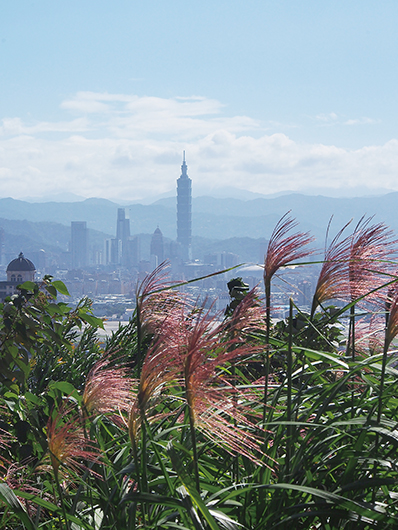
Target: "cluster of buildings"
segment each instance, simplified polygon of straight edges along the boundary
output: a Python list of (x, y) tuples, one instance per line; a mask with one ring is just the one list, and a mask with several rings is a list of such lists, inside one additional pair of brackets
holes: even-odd
[[(188, 176), (184, 150), (183, 161), (181, 168), (181, 175), (177, 180), (177, 240), (165, 243), (162, 232), (158, 226), (152, 236), (150, 244), (150, 258), (145, 260), (141, 260), (140, 239), (137, 235), (132, 236), (130, 232), (130, 220), (126, 214), (125, 208), (118, 208), (116, 224), (116, 234), (114, 238), (105, 240), (103, 254), (96, 260), (96, 264), (113, 267), (128, 269), (137, 268), (142, 272), (149, 272), (167, 258), (176, 264), (187, 263), (192, 260), (192, 191), (191, 180)], [(90, 266), (88, 230), (86, 221), (71, 221), (70, 269), (84, 269)]]
[[(237, 272), (233, 270), (227, 275), (213, 275), (218, 271), (228, 269), (238, 264), (240, 258), (235, 254), (226, 252), (205, 255), (203, 261), (192, 260), (192, 182), (188, 175), (184, 151), (181, 174), (177, 181), (177, 198), (176, 219), (177, 239), (173, 241), (165, 241), (159, 225), (150, 237), (149, 248), (149, 260), (147, 251), (145, 260), (141, 258), (142, 235), (130, 235), (130, 220), (124, 208), (118, 208), (117, 213), (115, 237), (105, 240), (103, 251), (94, 264), (89, 254), (89, 232), (86, 221), (72, 221), (70, 245), (66, 266), (55, 271), (45, 270), (58, 279), (63, 280), (72, 296), (77, 300), (84, 296), (88, 296), (93, 300), (99, 316), (112, 316), (112, 307), (117, 307), (119, 319), (121, 306), (131, 311), (137, 283), (167, 258), (171, 265), (170, 276), (172, 280), (179, 281), (207, 277), (199, 283), (192, 283), (184, 287), (194, 299), (212, 304), (214, 309), (225, 308), (229, 301), (229, 296), (226, 284), (231, 277), (241, 275), (250, 288), (262, 284), (262, 268), (248, 267)], [(0, 301), (16, 292), (16, 288), (21, 282), (35, 280), (36, 266), (20, 252), (18, 257), (10, 262), (6, 271), (8, 280), (0, 282)], [(288, 294), (296, 299), (300, 306), (305, 306), (309, 303), (313, 280), (311, 277), (300, 278), (297, 291)], [(43, 251), (30, 256), (37, 266), (39, 279), (45, 263)], [(275, 295), (283, 313), (287, 297), (282, 287)]]
[[(159, 225), (150, 238), (149, 251), (143, 260), (141, 256), (142, 236), (130, 234), (130, 220), (124, 208), (118, 208), (117, 213), (115, 237), (104, 241), (104, 250), (94, 261), (89, 253), (89, 231), (86, 221), (72, 221), (69, 251), (64, 261), (64, 267), (58, 267), (56, 271), (45, 269), (45, 255), (36, 252), (37, 267), (21, 253), (18, 257), (10, 262), (6, 270), (7, 280), (0, 283), (0, 300), (17, 292), (16, 286), (27, 280), (33, 281), (38, 280), (43, 272), (49, 272), (58, 279), (62, 279), (73, 297), (78, 299), (85, 295), (93, 299), (97, 308), (123, 304), (129, 307), (134, 296), (137, 283), (166, 259), (170, 260), (172, 278), (178, 280), (190, 279), (194, 277), (205, 276), (212, 273), (217, 269), (236, 264), (238, 257), (228, 253), (222, 253), (221, 260), (213, 255), (207, 255), (204, 262), (192, 261), (192, 182), (188, 174), (184, 151), (180, 177), (177, 180), (177, 198), (176, 225), (177, 237), (175, 241), (165, 241)], [(193, 286), (188, 288), (196, 298), (211, 296), (214, 300), (218, 295), (226, 297), (226, 279), (216, 279), (202, 282), (201, 287)], [(228, 304), (226, 298), (222, 305)]]
[[(142, 235), (130, 235), (130, 221), (124, 208), (118, 208), (115, 237), (105, 241), (101, 267), (89, 267), (88, 242), (88, 229), (85, 221), (76, 221), (71, 223), (71, 267), (61, 278), (66, 284), (70, 293), (77, 297), (86, 295), (93, 299), (97, 308), (105, 307), (111, 303), (118, 305), (134, 298), (137, 283), (166, 259), (170, 262), (170, 276), (172, 280), (181, 281), (206, 276), (215, 272), (238, 264), (238, 256), (227, 252), (206, 255), (204, 261), (192, 260), (192, 182), (189, 176), (184, 151), (180, 177), (177, 180), (177, 190), (176, 227), (177, 237), (175, 241), (165, 240), (159, 226), (150, 237), (149, 248), (149, 258), (142, 259), (141, 252)], [(217, 277), (203, 280), (200, 286), (193, 284), (185, 288), (196, 299), (218, 300), (214, 307), (225, 307), (229, 300), (225, 277)]]

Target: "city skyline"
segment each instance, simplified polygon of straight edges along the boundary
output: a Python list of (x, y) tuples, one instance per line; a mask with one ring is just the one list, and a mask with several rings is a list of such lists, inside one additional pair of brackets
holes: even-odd
[(174, 190), (174, 169), (186, 149), (195, 179), (195, 194), (211, 194), (230, 187), (267, 195), (287, 191), (333, 195), (362, 195), (397, 190), (398, 152), (397, 110), (395, 95), (398, 73), (396, 56), (398, 4), (390, 0), (378, 4), (370, 0), (324, 2), (304, 1), (226, 3), (205, 1), (198, 4), (156, 1), (139, 6), (123, 0), (115, 5), (89, 0), (83, 3), (72, 0), (67, 6), (46, 1), (36, 4), (25, 1), (3, 5), (0, 26), (0, 196), (13, 198), (67, 196), (100, 197), (123, 201), (145, 200)]

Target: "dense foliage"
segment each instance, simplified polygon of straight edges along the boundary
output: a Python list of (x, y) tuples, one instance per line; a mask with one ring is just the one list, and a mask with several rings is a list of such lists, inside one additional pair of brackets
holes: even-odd
[[(338, 235), (326, 250), (310, 311), (302, 314), (291, 300), (289, 318), (279, 322), (272, 320), (272, 279), (286, 267), (310, 254), (308, 234), (294, 233), (295, 222), (285, 215), (272, 234), (264, 263), (265, 303), (238, 278), (228, 283), (231, 301), (224, 315), (215, 315), (192, 303), (168, 283), (163, 264), (137, 287), (135, 313), (130, 323), (105, 340), (97, 332), (104, 324), (93, 316), (88, 299), (73, 309), (57, 298), (68, 293), (62, 283), (46, 278), (41, 286), (28, 282), (21, 286), (21, 294), (5, 301), (0, 308), (0, 528), (93, 530), (141, 528), (220, 529), (242, 528), (260, 530), (267, 528), (336, 529), (396, 528), (398, 524), (397, 411), (397, 373), (393, 342), (398, 330), (398, 291), (395, 286), (394, 240), (386, 228), (363, 219), (349, 236)], [(337, 307), (328, 306), (332, 300), (345, 301)]]

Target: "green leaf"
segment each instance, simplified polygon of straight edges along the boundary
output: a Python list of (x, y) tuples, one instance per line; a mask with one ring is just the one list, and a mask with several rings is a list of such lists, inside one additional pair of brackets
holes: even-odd
[(63, 295), (70, 296), (70, 293), (69, 293), (67, 288), (63, 282), (59, 280), (56, 280), (52, 282), (52, 284), (59, 293)]
[(19, 386), (14, 383), (12, 384), (10, 384), (9, 387), (12, 392), (14, 392), (18, 393), (19, 391)]
[(85, 322), (93, 327), (100, 328), (104, 329), (103, 319), (96, 317), (93, 315), (88, 314), (84, 311), (79, 310), (79, 317)]
[(205, 504), (196, 488), (194, 480), (187, 472), (181, 459), (170, 442), (167, 450), (171, 459), (173, 466), (189, 495), (200, 511), (212, 530), (221, 530)]
[(180, 499), (156, 494), (148, 493), (131, 492), (126, 494), (120, 502), (126, 502), (130, 501), (135, 502), (142, 502), (152, 504), (158, 504), (175, 508), (180, 508), (184, 505)]
[[(36, 495), (32, 494), (19, 490), (15, 490), (15, 493), (20, 497), (32, 502), (37, 505), (49, 511), (50, 512), (58, 514), (60, 516), (62, 515), (62, 511), (60, 507)], [(71, 514), (67, 513), (66, 518), (71, 522), (76, 524), (79, 529), (94, 530), (93, 526), (87, 522)], [(29, 526), (24, 522), (26, 526), (27, 530), (37, 530), (37, 527), (35, 525)], [(0, 489), (2, 485), (4, 485), (0, 484)], [(39, 527), (42, 528), (42, 526)]]
[(62, 316), (63, 312), (59, 307), (58, 304), (54, 303), (49, 303), (46, 308), (47, 313), (51, 316), (59, 315), (60, 313)]
[(57, 296), (57, 292), (56, 288), (52, 285), (46, 285), (45, 288), (50, 295), (54, 298), (58, 297)]
[(337, 364), (346, 370), (348, 370), (349, 366), (340, 356), (336, 354), (319, 351), (312, 350), (310, 349), (305, 348), (301, 349), (307, 357), (317, 360), (324, 360), (333, 363)]
[(51, 397), (56, 397), (56, 392), (57, 390), (68, 396), (71, 396), (80, 401), (80, 397), (78, 392), (74, 386), (74, 385), (68, 382), (64, 381), (51, 381), (49, 385), (49, 390), (48, 395), (53, 396)]
[(20, 289), (25, 289), (23, 290), (34, 292), (37, 288), (37, 284), (31, 281), (27, 281), (17, 287)]
[(371, 520), (382, 520), (382, 518), (386, 516), (386, 512), (385, 508), (379, 505), (374, 505), (373, 507), (363, 502), (355, 501), (332, 492), (305, 486), (293, 484), (280, 483), (278, 484), (262, 485), (258, 488), (273, 489), (293, 490), (322, 499), (328, 503), (340, 506), (359, 515), (360, 516), (369, 518)]
[(3, 483), (0, 483), (0, 497), (9, 507), (13, 512), (21, 521), (24, 525), (27, 530), (34, 530), (37, 528), (29, 516), (25, 511), (22, 505), (15, 494), (13, 490), (7, 485)]

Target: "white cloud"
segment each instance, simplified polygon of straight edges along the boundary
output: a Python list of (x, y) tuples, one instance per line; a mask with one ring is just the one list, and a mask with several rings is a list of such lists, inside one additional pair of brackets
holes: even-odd
[(350, 119), (344, 122), (345, 125), (360, 125), (373, 124), (380, 123), (380, 120), (376, 120), (366, 117), (361, 117), (363, 118), (355, 119)]
[(327, 123), (336, 123), (338, 119), (338, 117), (336, 113), (333, 112), (326, 114), (319, 114), (314, 118), (320, 122)]
[(373, 124), (380, 123), (380, 120), (376, 120), (368, 117), (354, 118), (348, 119), (344, 116), (340, 116), (334, 112), (331, 112), (327, 114), (319, 114), (314, 117), (314, 120), (320, 124), (318, 125), (325, 126), (348, 125), (350, 126), (355, 125), (369, 125)]
[(20, 118), (5, 118), (1, 120), (0, 131), (0, 136), (10, 137), (15, 136), (29, 134), (27, 135), (38, 133), (51, 133), (64, 132), (68, 133), (73, 132), (80, 131), (84, 132), (89, 130), (88, 120), (84, 117), (69, 121), (61, 122), (40, 122), (32, 125), (24, 124)]
[[(384, 145), (363, 147), (355, 150), (339, 148), (332, 145), (298, 143), (282, 133), (266, 134), (266, 129), (255, 119), (245, 116), (228, 116), (224, 105), (218, 101), (198, 96), (176, 98), (140, 97), (133, 95), (81, 92), (61, 105), (67, 117), (60, 122), (25, 123), (19, 118), (4, 118), (0, 123), (0, 196), (47, 195), (67, 191), (86, 196), (100, 196), (115, 199), (138, 199), (175, 188), (175, 180), (179, 175), (182, 151), (186, 150), (189, 173), (193, 180), (194, 189), (233, 186), (264, 193), (292, 190), (367, 186), (398, 189), (396, 177), (398, 170), (398, 141), (394, 139)], [(328, 124), (343, 121), (334, 113), (317, 116), (317, 122)], [(368, 123), (368, 118), (360, 118), (360, 123)]]

